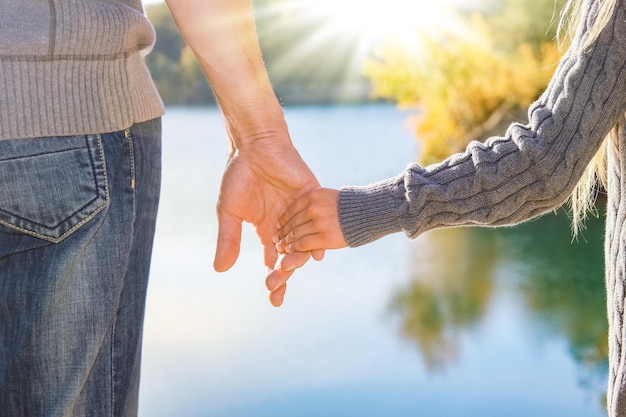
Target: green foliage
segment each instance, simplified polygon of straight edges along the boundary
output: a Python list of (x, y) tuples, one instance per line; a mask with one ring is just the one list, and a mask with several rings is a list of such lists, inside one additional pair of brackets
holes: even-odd
[[(553, 12), (552, 0), (480, 0), (479, 17), (470, 17), (470, 10), (464, 10), (470, 31), (461, 39), (448, 35), (426, 40), (423, 54), (419, 57), (396, 47), (383, 50), (379, 61), (368, 64), (368, 79), (362, 74), (363, 58), (372, 51), (363, 49), (356, 34), (329, 27), (328, 16), (316, 14), (307, 1), (285, 0), (254, 0), (255, 18), (264, 59), (276, 93), (283, 103), (323, 103), (370, 100), (371, 80), (379, 97), (390, 99), (406, 105), (417, 105), (429, 112), (429, 122), (417, 130), (418, 137), (425, 141), (424, 154), (436, 159), (460, 147), (467, 137), (510, 110), (524, 104), (545, 86), (547, 76), (535, 73), (537, 67), (553, 68), (555, 53), (547, 46), (554, 33), (555, 24), (549, 25)], [(210, 104), (214, 99), (197, 62), (181, 37), (165, 3), (147, 7), (147, 14), (155, 26), (157, 41), (153, 50), (147, 57), (147, 62), (159, 91), (167, 104)], [(494, 113), (495, 119), (483, 120)]]
[(528, 319), (525, 323), (539, 337), (544, 334), (557, 335), (567, 342), (569, 351), (578, 366), (581, 379), (591, 380), (606, 377), (608, 350), (608, 324), (606, 318), (606, 296), (602, 270), (604, 218), (590, 218), (584, 241), (570, 243), (569, 218), (563, 210), (557, 216), (545, 216), (514, 228), (450, 228), (429, 232), (427, 241), (415, 246), (410, 265), (411, 279), (407, 285), (396, 292), (390, 304), (390, 311), (399, 318), (400, 331), (403, 336), (416, 343), (428, 369), (437, 370), (452, 365), (463, 352), (463, 337), (488, 319), (489, 310), (503, 288), (514, 291)]
[[(361, 71), (362, 61), (356, 60), (352, 54), (354, 50), (354, 39), (331, 36), (319, 36), (325, 23), (321, 17), (312, 16), (306, 3), (288, 0), (254, 0), (257, 29), (265, 63), (277, 95), (284, 104), (345, 102), (370, 100), (370, 84)], [(154, 49), (147, 57), (147, 64), (166, 104), (202, 104), (215, 102), (198, 64), (179, 33), (166, 5), (161, 4), (147, 7), (146, 12), (155, 27), (157, 39)]]
[(425, 164), (435, 162), (463, 149), (469, 141), (477, 139), (497, 126), (510, 115), (529, 105), (545, 88), (558, 62), (558, 54), (554, 40), (551, 0), (532, 1), (528, 0), (509, 0), (497, 3), (497, 8), (488, 7), (490, 3), (484, 3), (482, 12), (468, 13), (464, 19), (466, 26), (462, 37), (450, 32), (420, 40), (423, 47), (419, 55), (398, 45), (385, 47), (379, 54), (378, 59), (368, 61), (365, 70), (373, 85), (375, 96), (393, 100), (404, 107), (417, 107), (420, 113), (413, 118), (415, 133), (421, 145), (421, 162)]
[(264, 60), (277, 95), (285, 103), (323, 103), (370, 100), (370, 89), (369, 82), (363, 75), (361, 70), (362, 62), (355, 58), (355, 40), (340, 33), (326, 32), (326, 17), (314, 14), (307, 2), (290, 0), (255, 0), (255, 20)]
[(511, 50), (521, 43), (527, 42), (536, 47), (547, 41), (555, 40), (556, 30), (560, 11), (565, 4), (565, 0), (483, 0), (482, 12), (494, 31), (499, 34), (498, 44), (505, 49)]

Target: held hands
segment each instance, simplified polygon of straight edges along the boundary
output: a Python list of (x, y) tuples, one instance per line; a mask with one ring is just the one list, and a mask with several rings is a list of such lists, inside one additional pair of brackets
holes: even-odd
[[(270, 302), (275, 306), (280, 306), (283, 302), (287, 281), (295, 269), (304, 265), (309, 258), (303, 255), (312, 251), (342, 248), (347, 246), (340, 226), (337, 205), (339, 190), (323, 188), (317, 188), (307, 192), (290, 205), (280, 217), (277, 224), (278, 232), (274, 238), (276, 250), (281, 254), (275, 267), (268, 276), (265, 283), (270, 293)], [(320, 257), (314, 256), (319, 261)]]
[(308, 192), (299, 198), (292, 204), (287, 209), (280, 217), (277, 225), (279, 232), (275, 238), (276, 248), (280, 253), (304, 252), (319, 249), (333, 249), (342, 248), (347, 246), (340, 227), (337, 205), (339, 194), (338, 190), (326, 188), (317, 188)]
[(323, 259), (323, 250), (293, 252), (277, 263), (278, 254), (272, 241), (279, 217), (295, 199), (309, 190), (320, 186), (291, 143), (282, 110), (272, 88), (262, 57), (254, 22), (251, 2), (247, 0), (208, 0), (202, 1), (166, 0), (172, 15), (186, 41), (192, 49), (210, 84), (224, 116), (231, 146), (230, 156), (223, 176), (217, 207), (218, 235), (214, 266), (217, 271), (227, 271), (239, 257), (242, 221), (253, 223), (263, 246), (265, 266), (269, 269), (274, 268), (272, 276), (283, 282), (280, 290), (284, 296), (286, 280), (294, 271), (280, 269), (291, 262), (295, 267), (303, 265), (312, 255), (315, 259)]
[[(320, 185), (289, 140), (276, 140), (276, 135), (284, 137), (285, 133), (268, 132), (260, 137), (232, 149), (222, 180), (217, 206), (218, 234), (214, 265), (215, 271), (222, 272), (227, 270), (235, 263), (239, 254), (243, 220), (253, 224), (263, 246), (264, 262), (268, 269), (274, 268), (278, 256), (272, 238), (275, 234), (278, 218), (297, 196)], [(303, 265), (311, 256), (311, 252), (302, 252), (291, 258), (299, 265)], [(316, 251), (314, 255), (318, 259), (323, 258), (323, 251)]]

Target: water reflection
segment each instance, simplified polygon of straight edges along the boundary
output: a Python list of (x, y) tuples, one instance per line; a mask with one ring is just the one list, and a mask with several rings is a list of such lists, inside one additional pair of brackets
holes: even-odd
[(402, 315), (402, 332), (405, 336), (415, 340), (422, 353), (426, 366), (431, 370), (445, 367), (456, 359), (459, 349), (458, 335), (461, 330), (472, 326), (483, 318), (494, 289), (493, 268), (497, 258), (496, 247), (493, 238), (486, 238), (477, 245), (472, 230), (462, 229), (446, 229), (432, 232), (427, 245), (414, 252), (412, 262), (410, 285), (392, 299), (392, 308)]
[(407, 286), (394, 295), (390, 304), (392, 312), (399, 317), (401, 335), (416, 343), (429, 370), (441, 370), (453, 364), (462, 353), (461, 333), (469, 331), (484, 319), (498, 291), (511, 292), (521, 304), (530, 328), (536, 337), (564, 338), (568, 345), (568, 350), (578, 365), (581, 384), (605, 383), (607, 368), (607, 326), (603, 268), (603, 219), (591, 218), (583, 238), (572, 243), (567, 215), (561, 214), (546, 216), (518, 227), (493, 229), (477, 228), (444, 229), (431, 232), (421, 245), (415, 245), (411, 260), (411, 278)]
[[(382, 416), (495, 417), (603, 417), (600, 394), (605, 390), (603, 336), (594, 336), (595, 324), (601, 333), (606, 331), (601, 264), (601, 230), (591, 226), (585, 237), (589, 243), (570, 248), (568, 219), (550, 217), (516, 229), (454, 229), (428, 232), (412, 242), (399, 233), (355, 249), (328, 252), (323, 262), (311, 262), (291, 279), (285, 306), (274, 310), (266, 300), (260, 249), (251, 227), (245, 227), (239, 262), (227, 274), (215, 274), (210, 267), (217, 227), (213, 213), (226, 152), (223, 125), (218, 109), (169, 109), (164, 122), (164, 165), (163, 190), (146, 315), (139, 416), (152, 417), (378, 417)], [(405, 117), (390, 106), (305, 107), (285, 109), (295, 144), (324, 185), (361, 184), (394, 175), (415, 158), (414, 139), (401, 126)], [(424, 362), (414, 345), (428, 347)], [(599, 383), (590, 389), (579, 382), (592, 383), (599, 377)]]

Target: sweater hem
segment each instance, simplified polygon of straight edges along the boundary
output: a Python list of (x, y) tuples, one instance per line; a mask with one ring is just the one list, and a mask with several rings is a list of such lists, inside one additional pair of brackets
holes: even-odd
[(24, 60), (0, 59), (0, 87), (3, 93), (0, 99), (0, 140), (39, 137), (103, 133), (125, 129), (133, 124), (163, 116), (164, 107), (139, 51), (119, 55), (105, 60), (62, 59)]

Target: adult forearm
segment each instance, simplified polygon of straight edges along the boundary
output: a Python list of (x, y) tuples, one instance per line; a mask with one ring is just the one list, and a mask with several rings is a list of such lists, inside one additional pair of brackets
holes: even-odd
[(256, 32), (250, 0), (166, 0), (172, 14), (184, 38), (195, 54), (212, 88), (226, 120), (231, 138), (234, 142), (234, 146), (245, 146), (247, 142), (270, 135), (277, 139), (288, 140), (288, 135), (276, 135), (276, 131), (286, 131), (282, 110), (274, 93), (263, 62)]

